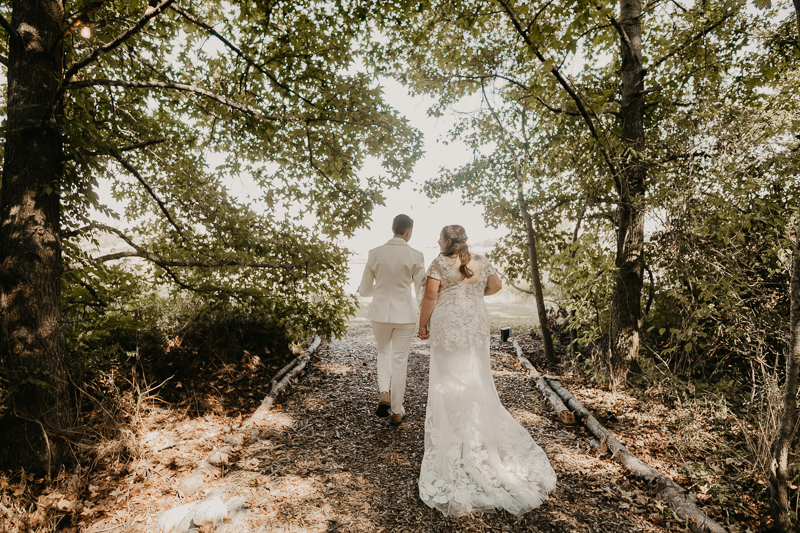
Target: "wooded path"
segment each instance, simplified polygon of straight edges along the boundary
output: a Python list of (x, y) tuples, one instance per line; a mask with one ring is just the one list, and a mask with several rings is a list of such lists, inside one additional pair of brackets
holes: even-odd
[[(578, 436), (576, 429), (560, 425), (526, 373), (514, 365), (515, 357), (508, 353), (494, 350), (492, 364), (496, 384), (504, 405), (545, 450), (559, 476), (557, 491), (542, 507), (519, 518), (505, 512), (448, 519), (425, 505), (418, 499), (417, 480), (423, 449), (425, 408), (427, 392), (428, 344), (415, 339), (409, 361), (407, 389), (407, 417), (398, 428), (373, 415), (378, 392), (375, 374), (376, 346), (368, 328), (353, 330), (345, 339), (323, 346), (298, 384), (279, 400), (265, 420), (260, 437), (244, 447), (227, 475), (206, 484), (223, 490), (227, 496), (242, 495), (253, 512), (244, 520), (227, 525), (226, 532), (243, 531), (493, 531), (604, 532), (665, 531), (648, 518), (659, 507), (640, 484), (627, 480), (619, 466), (607, 457), (597, 457), (588, 443), (588, 435)], [(678, 523), (666, 523), (669, 530), (685, 530)], [(500, 341), (493, 339), (493, 349)]]

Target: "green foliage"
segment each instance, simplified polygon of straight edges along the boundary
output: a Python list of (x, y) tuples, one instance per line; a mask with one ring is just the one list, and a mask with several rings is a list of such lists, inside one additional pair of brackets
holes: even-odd
[[(384, 191), (405, 181), (421, 152), (421, 136), (385, 101), (374, 70), (365, 67), (358, 49), (372, 41), (372, 28), (365, 11), (343, 1), (281, 0), (250, 3), (208, 2), (173, 5), (150, 21), (140, 32), (87, 65), (65, 82), (63, 115), (64, 171), (44, 192), (61, 196), (65, 250), (64, 305), (68, 319), (71, 350), (91, 360), (114, 338), (132, 338), (130, 333), (158, 319), (165, 294), (217, 312), (224, 309), (271, 316), (293, 341), (315, 333), (328, 337), (341, 334), (356, 302), (343, 291), (347, 270), (345, 251), (331, 242), (369, 224), (373, 206), (384, 203)], [(66, 71), (102, 46), (112, 42), (143, 16), (146, 0), (130, 2), (84, 2), (69, 6), (68, 24), (85, 8), (91, 7), (92, 38), (84, 39), (74, 30), (64, 37)], [(147, 260), (150, 266), (103, 266), (125, 254)], [(381, 170), (373, 176), (363, 172), (367, 161), (378, 162)], [(119, 207), (101, 204), (101, 195), (108, 190)], [(88, 251), (92, 242), (104, 245)], [(8, 53), (4, 40), (0, 54)]]
[[(370, 58), (392, 65), (388, 70), (418, 90), (439, 97), (430, 111), (434, 116), (458, 109), (452, 135), (474, 147), (475, 158), (458, 169), (445, 169), (425, 186), (431, 196), (459, 189), (466, 200), (485, 206), (486, 221), (512, 230), (492, 256), (512, 278), (524, 275), (527, 255), (513, 196), (513, 154), (527, 154), (524, 191), (531, 212), (542, 211), (535, 221), (547, 252), (539, 253), (563, 303), (576, 313), (572, 322), (584, 342), (601, 341), (608, 329), (609, 298), (616, 271), (618, 186), (604, 159), (604, 150), (617, 168), (633, 156), (648, 165), (646, 196), (636, 199), (648, 215), (642, 309), (654, 298), (643, 324), (644, 343), (680, 368), (745, 370), (752, 361), (777, 358), (785, 339), (788, 228), (796, 208), (798, 108), (798, 58), (795, 13), (763, 1), (755, 11), (743, 0), (708, 3), (655, 4), (642, 15), (643, 35), (646, 150), (638, 154), (625, 149), (621, 139), (619, 86), (620, 38), (608, 18), (616, 16), (612, 3), (605, 7), (578, 0), (566, 3), (433, 0), (417, 11), (413, 3), (393, 3), (399, 15), (383, 22), (391, 45), (374, 50)], [(598, 134), (593, 138), (574, 101), (552, 73), (557, 70), (588, 111)], [(512, 10), (524, 31), (515, 26), (506, 9)], [(463, 111), (480, 94), (481, 104)]]
[(788, 338), (789, 290), (791, 253), (794, 246), (791, 230), (795, 221), (789, 206), (796, 202), (794, 194), (789, 195), (776, 183), (772, 192), (750, 198), (733, 204), (715, 197), (697, 198), (686, 202), (684, 216), (672, 220), (670, 227), (654, 236), (653, 248), (670, 252), (654, 254), (654, 270), (658, 273), (659, 283), (652, 315), (648, 317), (650, 341), (678, 368), (694, 367), (707, 373), (717, 370), (727, 375), (748, 377), (753, 363), (760, 362), (779, 369)]

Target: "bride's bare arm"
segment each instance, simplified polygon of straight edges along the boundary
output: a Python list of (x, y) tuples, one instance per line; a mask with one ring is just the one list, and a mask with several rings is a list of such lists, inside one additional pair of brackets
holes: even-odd
[(488, 278), (486, 287), (484, 291), (484, 295), (486, 296), (494, 294), (498, 292), (502, 289), (502, 282), (497, 274), (491, 274)]
[(428, 277), (426, 283), (425, 291), (421, 305), (418, 337), (419, 336), (423, 340), (429, 337), (429, 330), (428, 325), (438, 294), (439, 287), (441, 282), (433, 277)]

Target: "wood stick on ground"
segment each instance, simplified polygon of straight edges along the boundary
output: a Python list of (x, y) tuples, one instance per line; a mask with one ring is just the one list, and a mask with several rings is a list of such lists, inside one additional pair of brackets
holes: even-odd
[(657, 489), (657, 497), (669, 505), (681, 520), (686, 520), (691, 530), (697, 533), (726, 533), (726, 530), (697, 507), (694, 500), (694, 495), (676, 483), (670, 478), (662, 474), (637, 458), (604, 427), (597, 420), (562, 384), (555, 380), (548, 381), (552, 388), (575, 413), (591, 433), (603, 442), (624, 467), (628, 469), (634, 476), (644, 479), (650, 487)]
[(535, 368), (523, 354), (522, 350), (518, 342), (514, 340), (513, 345), (516, 350), (518, 359), (521, 365), (527, 369), (529, 373), (535, 380), (539, 389), (544, 395), (555, 411), (557, 417), (562, 423), (570, 425), (575, 424), (576, 420), (573, 412), (566, 407), (559, 396), (554, 392), (545, 379)]
[(274, 375), (271, 381), (271, 385), (272, 387), (270, 392), (273, 392), (281, 379), (288, 372), (298, 363), (299, 359), (305, 355), (305, 351), (304, 353), (297, 356), (280, 370)]
[(288, 384), (297, 375), (304, 369), (312, 354), (314, 353), (321, 343), (319, 336), (315, 336), (314, 340), (307, 350), (300, 356), (294, 359), (297, 363), (291, 371), (286, 372), (285, 376), (276, 384), (274, 384), (271, 391), (264, 399), (259, 407), (242, 427), (243, 430), (249, 429), (254, 426), (259, 425), (271, 408), (277, 396)]

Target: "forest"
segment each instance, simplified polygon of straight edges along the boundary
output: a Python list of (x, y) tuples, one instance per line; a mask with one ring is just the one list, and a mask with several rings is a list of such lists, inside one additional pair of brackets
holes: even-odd
[[(134, 470), (154, 447), (147, 439), (172, 416), (247, 420), (281, 382), (290, 386), (292, 397), (324, 389), (325, 379), (371, 379), (371, 362), (349, 329), (359, 301), (346, 288), (349, 252), (340, 242), (371, 223), (373, 210), (410, 178), (423, 153), (423, 136), (386, 97), (382, 84), (391, 79), (431, 101), (430, 117), (455, 117), (445, 142), (465, 143), (474, 157), (418, 184), (433, 201), (451, 193), (482, 209), (486, 225), (509, 230), (488, 256), (511, 286), (532, 296), (531, 316), (540, 326), (519, 339), (519, 359), (510, 344), (498, 344), (497, 367), (524, 377), (528, 358), (548, 380), (566, 372), (612, 398), (650, 398), (666, 409), (693, 413), (704, 428), (691, 449), (718, 462), (681, 459), (680, 483), (725, 531), (796, 531), (800, 522), (800, 444), (798, 406), (800, 359), (800, 0), (623, 0), (609, 4), (579, 0), (256, 0), (245, 2), (170, 0), (0, 1), (1, 145), (0, 222), (0, 531), (105, 531), (101, 513), (81, 503), (99, 499), (98, 478), (145, 480), (157, 467)], [(719, 531), (652, 502), (647, 531)], [(380, 526), (389, 530), (517, 530), (523, 522), (481, 523)], [(548, 417), (542, 398), (523, 400), (517, 384), (507, 386), (519, 413)], [(336, 525), (328, 517), (328, 531), (371, 530), (378, 522)], [(118, 531), (154, 531), (143, 523), (119, 521)], [(172, 452), (186, 441), (178, 436), (155, 447)], [(331, 429), (336, 438), (362, 439), (351, 429)], [(284, 445), (298, 454), (313, 434)], [(620, 422), (617, 427), (632, 441), (637, 430)], [(227, 454), (259, 439), (257, 430)], [(466, 98), (479, 104), (466, 113), (460, 105)], [(236, 182), (248, 184), (249, 195), (237, 194)], [(289, 417), (288, 404), (270, 415)], [(369, 502), (357, 512), (377, 512)]]

